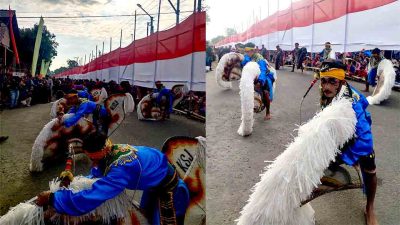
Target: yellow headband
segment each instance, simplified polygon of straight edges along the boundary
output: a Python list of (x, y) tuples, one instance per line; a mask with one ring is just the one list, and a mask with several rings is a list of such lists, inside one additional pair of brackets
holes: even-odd
[(344, 80), (345, 78), (345, 71), (342, 69), (335, 68), (330, 70), (329, 70), (325, 72), (320, 72), (320, 76), (321, 78), (326, 77), (333, 77), (339, 80)]
[(246, 51), (250, 51), (255, 49), (252, 47), (245, 47), (244, 50)]

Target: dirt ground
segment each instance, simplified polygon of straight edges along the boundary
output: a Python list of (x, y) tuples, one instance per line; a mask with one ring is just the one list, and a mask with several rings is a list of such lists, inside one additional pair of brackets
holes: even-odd
[[(9, 139), (0, 145), (0, 215), (5, 214), (11, 206), (15, 206), (20, 202), (28, 200), (35, 196), (40, 192), (48, 189), (48, 182), (59, 175), (60, 172), (64, 169), (64, 165), (55, 166), (51, 170), (47, 170), (41, 173), (33, 174), (29, 173), (29, 164), (32, 146), (36, 137), (44, 125), (50, 121), (50, 104), (42, 104), (26, 108), (22, 108), (11, 110), (5, 110), (0, 113), (0, 135), (9, 136)], [(200, 122), (194, 121), (181, 116), (172, 115), (170, 120), (162, 122), (156, 122), (138, 121), (135, 112), (127, 117), (123, 123), (111, 137), (112, 143), (118, 143), (149, 146), (160, 149), (166, 139), (172, 136), (205, 136), (205, 124)], [(87, 175), (90, 167), (90, 160), (85, 157), (80, 157), (79, 161), (77, 161), (76, 174)]]

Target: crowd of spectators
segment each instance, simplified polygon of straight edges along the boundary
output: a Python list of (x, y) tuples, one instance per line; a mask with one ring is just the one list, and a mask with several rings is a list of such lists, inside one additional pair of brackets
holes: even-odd
[[(271, 63), (275, 63), (275, 68), (278, 69), (282, 66), (291, 66), (295, 63), (295, 59), (303, 58), (300, 55), (305, 53), (305, 54), (300, 67), (307, 69), (319, 68), (323, 60), (323, 50), (319, 53), (311, 53), (306, 51), (296, 51), (296, 49), (289, 51), (284, 51), (278, 46), (276, 46), (276, 50), (268, 50), (262, 45), (260, 49), (257, 45), (255, 50)], [(361, 51), (355, 52), (341, 53), (337, 52), (335, 53), (336, 59), (341, 60), (347, 65), (346, 75), (350, 77), (354, 77), (366, 78), (368, 71), (368, 66), (371, 55), (371, 51), (362, 49)], [(231, 52), (240, 52), (239, 48), (231, 46), (223, 46), (225, 47), (216, 48), (212, 50), (219, 59), (225, 54)], [(400, 59), (400, 55), (393, 55), (390, 57), (396, 69), (399, 67)]]
[[(42, 79), (28, 75), (20, 77), (16, 76), (12, 76), (12, 74), (2, 73), (0, 76), (0, 105), (1, 109), (7, 108), (12, 109), (22, 107), (29, 107), (35, 104), (49, 103), (50, 102), (61, 98), (72, 89), (79, 90), (86, 89), (89, 93), (94, 89), (106, 88), (105, 89), (109, 95), (120, 93), (130, 93), (133, 97), (136, 104), (146, 95), (152, 91), (152, 89), (148, 88), (131, 85), (128, 81), (123, 81), (118, 84), (117, 82), (113, 81), (106, 82), (105, 80), (102, 81), (98, 79), (94, 80), (76, 80), (68, 78), (52, 78), (47, 76)], [(183, 104), (180, 104), (181, 107), (188, 107), (196, 113), (201, 115), (205, 115), (205, 96), (204, 92), (190, 92), (184, 99)]]

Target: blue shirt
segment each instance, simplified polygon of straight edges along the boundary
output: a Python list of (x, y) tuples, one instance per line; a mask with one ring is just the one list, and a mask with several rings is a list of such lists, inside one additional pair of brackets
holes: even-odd
[(356, 128), (355, 132), (356, 136), (354, 142), (342, 149), (342, 153), (341, 157), (344, 162), (349, 165), (354, 165), (358, 161), (361, 156), (365, 156), (371, 154), (373, 151), (373, 138), (372, 134), (371, 129), (372, 122), (370, 113), (366, 110), (369, 104), (365, 97), (358, 91), (351, 87), (353, 93), (353, 97), (354, 101), (352, 105), (354, 111), (355, 111), (357, 119)]
[[(271, 79), (271, 84), (274, 80), (273, 74), (268, 70), (268, 66), (266, 62), (263, 58), (260, 58), (260, 59), (256, 61), (259, 66), (261, 72), (258, 77), (258, 81), (261, 82), (262, 85), (265, 85), (267, 79)], [(244, 59), (241, 63), (241, 66), (244, 67), (248, 62), (252, 61), (252, 59), (248, 54), (244, 55)]]
[(89, 92), (85, 89), (86, 90), (78, 91), (78, 97), (81, 98), (85, 98), (91, 101), (95, 101), (94, 100), (91, 94), (89, 94)]
[[(137, 152), (137, 159), (129, 162), (123, 162), (116, 164), (112, 163), (107, 174), (94, 182), (91, 189), (86, 190), (74, 193), (70, 190), (60, 190), (54, 193), (54, 200), (53, 205), (58, 213), (76, 216), (85, 214), (93, 210), (109, 199), (113, 198), (126, 189), (136, 190), (146, 190), (152, 188), (157, 187), (166, 176), (168, 169), (168, 161), (165, 155), (158, 150), (149, 147), (141, 146), (136, 146)], [(176, 205), (177, 209), (176, 213), (185, 213), (187, 207), (189, 202), (189, 193), (185, 184), (181, 181), (174, 192), (174, 202), (180, 202), (180, 205)]]
[[(94, 113), (96, 109), (97, 104), (95, 102), (89, 101), (85, 101), (78, 106), (74, 106), (70, 109), (68, 113), (73, 113), (74, 115), (64, 120), (63, 124), (67, 127), (69, 127), (75, 125), (79, 120), (81, 118), (85, 115)], [(107, 115), (107, 111), (104, 106), (101, 106), (100, 112), (100, 116), (105, 116)]]

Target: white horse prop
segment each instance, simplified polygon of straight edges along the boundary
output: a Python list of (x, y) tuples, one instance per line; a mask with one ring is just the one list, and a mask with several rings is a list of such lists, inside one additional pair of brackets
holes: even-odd
[[(156, 99), (159, 93), (150, 93), (142, 98), (142, 99), (138, 104), (137, 110), (138, 120), (149, 120), (156, 121), (161, 120), (166, 112), (164, 111), (168, 110), (168, 101), (167, 96), (163, 96), (161, 100), (163, 102), (160, 104), (156, 104)], [(184, 85), (174, 85), (171, 90), (173, 99), (172, 107), (175, 107), (184, 97), (188, 92), (188, 88)]]
[(368, 96), (367, 99), (370, 105), (376, 104), (380, 104), (383, 101), (389, 98), (390, 95), (393, 87), (395, 83), (396, 75), (393, 64), (390, 60), (384, 59), (379, 63), (377, 70), (378, 81), (376, 86), (373, 92), (372, 96)]
[[(240, 80), (239, 89), (240, 87), (241, 105), (242, 116), (241, 119), (242, 121), (237, 133), (242, 136), (246, 136), (251, 134), (253, 130), (254, 117), (254, 113), (260, 113), (265, 109), (265, 105), (263, 104), (262, 97), (258, 92), (254, 91), (254, 80), (258, 77), (261, 72), (257, 63), (253, 62), (247, 63), (242, 70), (240, 62), (245, 58), (241, 53), (228, 53), (221, 57), (221, 59), (217, 66), (215, 74), (218, 85), (223, 88), (230, 89), (232, 86), (232, 81)], [(277, 81), (276, 70), (265, 60), (269, 70), (274, 74), (273, 92), (275, 93), (276, 81)]]
[[(52, 162), (52, 161), (65, 158), (65, 154), (68, 149), (69, 140), (76, 138), (81, 138), (91, 132), (95, 131), (95, 126), (93, 123), (93, 118), (91, 115), (87, 117), (83, 117), (74, 125), (68, 128), (58, 124), (74, 114), (66, 114), (62, 117), (62, 121), (58, 121), (58, 118), (53, 119), (48, 123), (46, 124), (37, 137), (32, 148), (30, 167), (30, 172), (39, 172), (43, 170), (43, 164)], [(104, 105), (110, 117), (110, 122), (107, 128), (110, 136), (122, 122), (127, 114), (134, 111), (134, 102), (132, 96), (128, 93), (124, 94), (116, 94), (111, 96), (105, 100)]]

